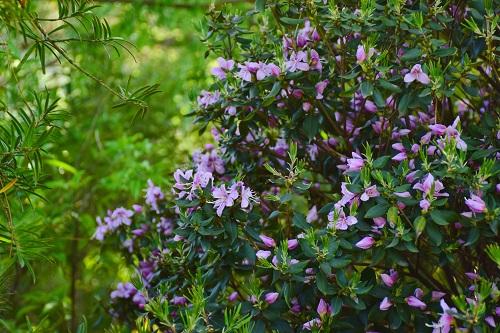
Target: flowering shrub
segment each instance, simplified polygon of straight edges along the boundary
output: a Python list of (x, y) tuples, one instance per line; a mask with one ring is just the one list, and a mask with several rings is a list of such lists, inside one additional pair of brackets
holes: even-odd
[(97, 240), (116, 235), (139, 275), (133, 286), (126, 281), (111, 293), (113, 314), (129, 321), (139, 317), (139, 326), (163, 331), (286, 332), (407, 332), (494, 331), (500, 317), (498, 282), (500, 259), (498, 240), (499, 209), (499, 81), (494, 43), (498, 20), (491, 0), (449, 3), (392, 0), (382, 4), (371, 1), (333, 3), (312, 1), (256, 1), (256, 10), (240, 16), (223, 11), (209, 12), (208, 48), (220, 56), (212, 72), (216, 83), (201, 93), (192, 115), (203, 130), (210, 127), (218, 146), (209, 145), (194, 155), (192, 165), (175, 173), (173, 189), (164, 192), (150, 181), (143, 206), (111, 211), (95, 232)]

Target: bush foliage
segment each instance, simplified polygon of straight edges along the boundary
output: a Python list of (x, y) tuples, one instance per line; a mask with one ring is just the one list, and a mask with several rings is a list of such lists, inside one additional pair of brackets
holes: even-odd
[(498, 2), (492, 1), (446, 2), (400, 1), (309, 1), (256, 1), (255, 10), (242, 14), (212, 9), (207, 15), (209, 28), (206, 38), (208, 52), (220, 57), (212, 72), (216, 82), (200, 94), (192, 114), (201, 131), (210, 129), (218, 145), (209, 144), (193, 155), (192, 164), (175, 172), (172, 189), (164, 191), (149, 181), (144, 204), (112, 210), (99, 222), (94, 238), (119, 240), (129, 264), (137, 269), (137, 278), (119, 284), (111, 294), (111, 313), (123, 322), (136, 322), (139, 331), (312, 332), (406, 332), (493, 331), (498, 322), (499, 216), (498, 198), (499, 82), (497, 59)]

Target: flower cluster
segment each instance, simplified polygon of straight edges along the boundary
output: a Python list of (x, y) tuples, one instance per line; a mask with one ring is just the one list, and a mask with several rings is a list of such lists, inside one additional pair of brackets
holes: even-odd
[[(336, 332), (412, 332), (489, 331), (499, 325), (498, 252), (500, 129), (498, 120), (499, 92), (494, 50), (487, 27), (497, 26), (491, 2), (472, 1), (449, 6), (439, 2), (427, 6), (414, 1), (379, 3), (363, 0), (359, 9), (351, 2), (329, 3), (325, 1), (259, 1), (246, 18), (213, 8), (208, 14), (209, 28), (207, 42), (218, 58), (212, 87), (200, 94), (193, 116), (202, 129), (211, 128), (217, 147), (211, 144), (193, 155), (192, 167), (175, 171), (172, 192), (165, 194), (150, 182), (143, 209), (121, 210), (98, 223), (97, 240), (113, 229), (131, 265), (135, 264), (146, 306), (127, 316), (145, 318), (164, 331), (244, 328), (243, 332)], [(252, 22), (263, 23), (256, 29)]]

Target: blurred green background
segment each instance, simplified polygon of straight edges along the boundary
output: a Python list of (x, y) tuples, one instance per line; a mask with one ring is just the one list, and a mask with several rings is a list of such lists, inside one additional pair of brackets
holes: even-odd
[[(47, 61), (46, 74), (42, 74), (37, 59), (28, 60), (15, 79), (7, 70), (16, 60), (7, 54), (23, 54), (25, 46), (21, 36), (13, 36), (0, 30), (3, 45), (10, 51), (0, 55), (0, 98), (16, 106), (19, 90), (46, 90), (61, 98), (59, 105), (66, 115), (59, 131), (46, 149), (44, 173), (46, 188), (38, 192), (46, 199), (31, 197), (32, 205), (13, 205), (15, 218), (34, 221), (48, 247), (43, 252), (47, 259), (32, 262), (34, 277), (26, 267), (14, 266), (0, 298), (0, 331), (17, 332), (31, 331), (48, 332), (74, 332), (84, 316), (87, 320), (90, 332), (99, 332), (109, 329), (111, 321), (107, 308), (109, 291), (130, 275), (115, 249), (90, 239), (95, 229), (95, 217), (117, 206), (129, 206), (140, 201), (147, 179), (151, 179), (164, 188), (168, 188), (173, 170), (190, 160), (191, 151), (211, 138), (200, 138), (191, 126), (192, 119), (185, 117), (190, 110), (196, 93), (211, 83), (209, 71), (213, 59), (205, 59), (205, 47), (200, 38), (204, 23), (203, 18), (210, 1), (110, 1), (97, 2), (101, 6), (94, 11), (109, 22), (113, 34), (133, 43), (132, 56), (123, 51), (118, 56), (112, 49), (83, 43), (68, 43), (67, 48), (82, 67), (114, 87), (125, 87), (130, 78), (131, 85), (138, 86), (159, 83), (161, 92), (148, 98), (149, 110), (143, 117), (134, 118), (137, 112), (133, 107), (113, 108), (116, 100), (100, 85), (65, 63), (59, 64), (54, 59)], [(30, 4), (41, 17), (50, 17), (57, 13), (57, 1), (34, 1)], [(8, 5), (9, 0), (0, 0), (0, 7)], [(252, 6), (247, 4), (233, 4), (237, 6)]]

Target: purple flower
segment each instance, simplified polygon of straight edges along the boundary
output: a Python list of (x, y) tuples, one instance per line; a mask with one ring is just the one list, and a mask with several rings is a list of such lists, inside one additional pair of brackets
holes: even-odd
[(314, 69), (315, 69), (321, 72), (322, 68), (321, 60), (319, 55), (317, 51), (313, 49), (313, 50), (310, 51), (310, 60), (311, 68)]
[(409, 83), (410, 83), (416, 80), (425, 85), (430, 83), (430, 80), (428, 76), (425, 72), (423, 72), (420, 64), (415, 64), (412, 68), (409, 73), (406, 74), (404, 78), (404, 82)]
[(225, 113), (228, 114), (230, 116), (235, 116), (237, 112), (237, 110), (235, 106), (228, 106), (227, 108), (226, 106)]
[(262, 235), (259, 236), (262, 241), (266, 247), (271, 248), (276, 246), (276, 243), (274, 239), (265, 235), (260, 234)]
[(139, 307), (141, 309), (143, 309), (146, 303), (146, 300), (144, 296), (141, 292), (138, 291), (133, 297), (132, 299), (133, 303)]
[(293, 250), (297, 248), (299, 244), (297, 239), (289, 239), (287, 242), (287, 246), (289, 250)]
[(310, 331), (314, 328), (321, 327), (322, 322), (321, 321), (319, 318), (315, 318), (303, 324), (303, 329), (306, 330)]
[(445, 125), (439, 124), (435, 124), (433, 125), (429, 125), (429, 129), (431, 130), (431, 134), (438, 136), (441, 136), (445, 134), (446, 132), (447, 127)]
[(158, 201), (164, 199), (164, 195), (160, 188), (154, 185), (154, 184), (149, 178), (148, 183), (148, 188), (146, 189), (145, 202), (150, 206), (152, 210), (157, 211), (155, 212), (160, 213), (160, 211), (158, 205)]
[(495, 328), (496, 326), (495, 320), (494, 320), (493, 316), (486, 316), (485, 318), (485, 322), (491, 327)]
[(248, 187), (246, 187), (243, 183), (241, 186), (241, 208), (243, 208), (244, 209), (249, 207), (251, 201), (256, 201), (253, 191)]
[(432, 291), (431, 293), (431, 297), (432, 301), (436, 301), (441, 299), (442, 298), (447, 294), (440, 291)]
[(473, 194), (471, 194), (471, 198), (467, 199), (466, 197), (465, 203), (468, 207), (473, 213), (482, 213), (486, 211), (486, 205), (484, 201), (478, 196)]
[(131, 283), (127, 282), (128, 283), (118, 283), (117, 288), (117, 289), (111, 292), (110, 296), (112, 299), (121, 298), (125, 298), (125, 299), (129, 298), (134, 295), (137, 291), (137, 290)]
[(386, 311), (394, 304), (387, 298), (389, 297), (385, 297), (382, 301), (379, 306), (379, 309), (382, 311)]
[(449, 333), (451, 330), (451, 326), (453, 322), (453, 317), (452, 313), (457, 311), (456, 310), (455, 308), (449, 308), (449, 307), (443, 299), (441, 299), (440, 304), (443, 312), (442, 313), (439, 319), (438, 323), (433, 323), (432, 325), (433, 329), (432, 333)]
[(187, 303), (187, 299), (185, 297), (181, 296), (174, 296), (172, 300), (171, 301), (172, 304), (179, 306), (185, 306)]
[(215, 187), (212, 191), (212, 196), (216, 199), (214, 203), (214, 208), (217, 208), (216, 212), (219, 217), (222, 216), (223, 210), (227, 207), (233, 206), (234, 202), (238, 197), (238, 193), (235, 189), (226, 190), (225, 183), (219, 187)]
[(139, 214), (142, 213), (143, 209), (144, 208), (140, 205), (134, 204), (133, 206), (132, 204), (132, 209), (133, 209), (135, 213)]
[(371, 198), (378, 197), (380, 194), (377, 189), (376, 184), (365, 189), (364, 193), (361, 195), (360, 199), (363, 201), (367, 201)]
[(158, 232), (166, 236), (172, 235), (174, 227), (171, 219), (169, 219), (162, 217), (161, 216), (160, 221), (157, 225), (157, 228)]
[(412, 307), (419, 308), (422, 310), (423, 310), (426, 308), (426, 304), (416, 297), (414, 296), (410, 296), (406, 298), (406, 300), (407, 304)]
[(220, 92), (218, 91), (212, 92), (214, 93), (204, 90), (203, 90), (197, 100), (199, 106), (205, 108), (218, 102), (220, 98)]
[(348, 159), (347, 160), (347, 169), (344, 171), (349, 172), (360, 171), (361, 169), (364, 165), (364, 161), (362, 157), (358, 154), (354, 152), (352, 154), (352, 158)]
[(227, 60), (221, 57), (220, 57), (216, 59), (219, 65), (220, 66), (212, 68), (211, 73), (219, 79), (222, 80), (226, 79), (226, 72), (231, 71), (236, 63), (232, 60)]
[(212, 173), (224, 174), (225, 170), (224, 166), (224, 162), (215, 149), (211, 150), (211, 151), (204, 154), (198, 154), (192, 158), (196, 164), (197, 162), (197, 170), (205, 172)]
[(279, 293), (275, 292), (272, 292), (265, 294), (264, 299), (268, 304), (273, 304), (278, 299)]
[(361, 45), (358, 45), (356, 53), (356, 57), (357, 63), (361, 63), (365, 61), (367, 59), (367, 55), (365, 51), (364, 46), (360, 44)]
[(238, 292), (235, 291), (233, 292), (228, 296), (228, 300), (229, 302), (233, 302), (236, 301), (239, 295)]
[(324, 96), (323, 95), (324, 91), (327, 86), (329, 82), (328, 80), (324, 80), (319, 82), (315, 85), (316, 93), (316, 99), (321, 100), (319, 99), (323, 99)]
[(271, 257), (271, 251), (261, 250), (260, 250), (256, 252), (256, 257), (260, 259), (264, 259), (264, 260), (268, 258), (270, 255)]
[(110, 214), (108, 216), (105, 220), (111, 230), (113, 230), (117, 228), (122, 225), (130, 225), (131, 223), (131, 219), (129, 219), (133, 216), (134, 212), (132, 210), (128, 210), (122, 207), (118, 208), (117, 208)]
[(429, 173), (423, 182), (415, 184), (412, 188), (419, 190), (424, 193), (425, 196), (430, 198), (435, 197), (446, 197), (450, 195), (447, 193), (442, 193), (440, 192), (444, 189), (444, 185), (439, 181), (434, 179), (433, 175)]
[(419, 205), (423, 212), (427, 212), (431, 205), (431, 203), (426, 199), (422, 199), (419, 203)]
[(318, 214), (316, 205), (314, 205), (309, 211), (306, 217), (306, 221), (307, 223), (311, 223), (317, 220), (318, 220)]
[(321, 298), (317, 307), (317, 312), (321, 317), (331, 314), (331, 306)]
[(98, 224), (95, 232), (93, 236), (91, 237), (99, 241), (101, 241), (103, 240), (105, 235), (109, 230), (107, 224), (103, 224), (102, 219), (99, 217), (97, 217), (96, 220), (97, 224)]
[(288, 61), (286, 61), (285, 65), (287, 70), (291, 72), (294, 72), (298, 70), (301, 71), (309, 71), (309, 65), (307, 62), (307, 55), (304, 51), (300, 51), (298, 52), (292, 52)]
[(366, 236), (355, 244), (356, 246), (356, 247), (366, 250), (372, 247), (375, 243), (375, 239), (369, 236)]
[(383, 217), (375, 217), (377, 218), (373, 218), (373, 221), (375, 225), (379, 228), (380, 228), (384, 227), (386, 223), (386, 219)]
[(240, 69), (237, 75), (239, 77), (243, 80), (249, 82), (253, 81), (252, 80), (252, 74), (257, 73), (257, 71), (262, 67), (258, 64), (260, 63), (252, 62), (246, 62), (242, 65), (243, 64), (238, 64), (238, 68)]
[(389, 274), (384, 274), (386, 273), (381, 274), (381, 278), (385, 285), (389, 287), (390, 288), (396, 283), (398, 279), (398, 274), (396, 270), (390, 269)]
[(335, 211), (331, 211), (328, 215), (329, 225), (330, 228), (334, 228), (338, 230), (347, 230), (350, 225), (354, 225), (358, 222), (356, 217), (352, 216), (346, 216), (342, 208), (340, 206), (337, 210), (336, 208)]

